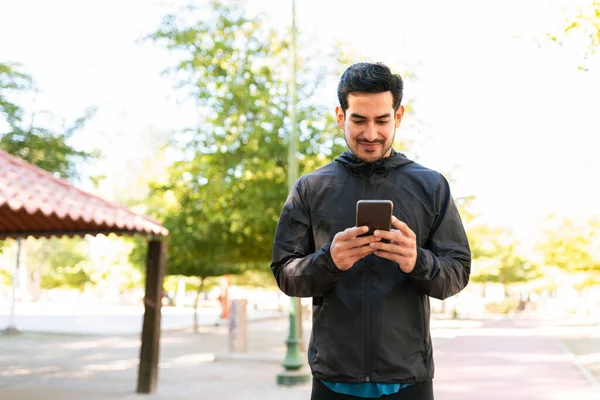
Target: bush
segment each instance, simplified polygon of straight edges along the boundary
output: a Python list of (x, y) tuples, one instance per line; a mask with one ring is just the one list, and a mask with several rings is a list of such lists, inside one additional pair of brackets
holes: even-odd
[(496, 303), (488, 303), (485, 308), (487, 313), (496, 314), (508, 314), (512, 312), (516, 312), (519, 302), (520, 301), (511, 299)]

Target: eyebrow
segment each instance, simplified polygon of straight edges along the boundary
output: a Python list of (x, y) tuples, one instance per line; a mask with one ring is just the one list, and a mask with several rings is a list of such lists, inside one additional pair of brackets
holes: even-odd
[[(355, 113), (351, 113), (350, 116), (350, 118), (361, 119), (367, 119), (367, 117)], [(382, 119), (391, 117), (391, 113), (388, 113), (375, 117), (375, 119)]]

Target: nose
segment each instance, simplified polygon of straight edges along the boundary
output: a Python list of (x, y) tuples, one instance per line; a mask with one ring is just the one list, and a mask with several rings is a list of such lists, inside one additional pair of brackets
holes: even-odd
[(366, 140), (370, 141), (370, 142), (375, 140), (378, 136), (376, 127), (374, 123), (369, 123), (366, 128), (363, 135)]

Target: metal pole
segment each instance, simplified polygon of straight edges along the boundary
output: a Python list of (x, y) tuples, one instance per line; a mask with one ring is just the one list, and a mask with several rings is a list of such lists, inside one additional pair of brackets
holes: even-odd
[[(286, 355), (282, 363), (285, 370), (277, 375), (277, 384), (289, 386), (309, 381), (309, 374), (301, 367), (305, 364), (300, 354), (301, 340), (300, 334), (302, 327), (300, 298), (291, 298), (290, 304), (289, 323), (289, 336), (286, 341), (287, 349)], [(296, 105), (297, 101), (296, 86), (296, 33), (295, 0), (292, 0), (292, 33), (291, 48), (292, 70), (290, 86), (290, 129), (288, 145), (288, 186), (291, 191), (298, 177), (298, 167), (296, 155), (297, 151), (297, 124)]]
[[(291, 52), (292, 57), (290, 91), (290, 132), (288, 152), (288, 188), (291, 191), (298, 177), (297, 145), (298, 129), (298, 125), (296, 109), (297, 103), (297, 51), (296, 42), (297, 32), (295, 12), (295, 0), (292, 0), (292, 29)], [(293, 298), (292, 300), (296, 313), (296, 336), (298, 340), (299, 351), (305, 351), (306, 349), (303, 339), (303, 312), (300, 298)]]
[(16, 265), (13, 274), (12, 285), (11, 304), (9, 320), (8, 325), (5, 331), (7, 333), (14, 333), (18, 331), (16, 327), (15, 319), (15, 315), (16, 293), (18, 288), (21, 250), (22, 237), (17, 237), (17, 248)]

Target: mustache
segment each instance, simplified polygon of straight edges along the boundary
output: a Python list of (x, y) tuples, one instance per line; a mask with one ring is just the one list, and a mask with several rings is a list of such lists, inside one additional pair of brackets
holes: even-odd
[(369, 141), (365, 139), (356, 139), (357, 143), (378, 144), (376, 143), (384, 144), (385, 142), (385, 140), (380, 139), (376, 139), (372, 141)]

